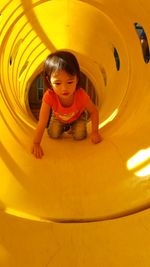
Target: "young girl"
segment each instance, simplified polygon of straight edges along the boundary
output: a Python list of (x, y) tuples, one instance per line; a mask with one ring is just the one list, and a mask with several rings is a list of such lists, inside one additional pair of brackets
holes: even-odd
[(90, 99), (90, 98), (87, 94), (83, 89), (79, 87), (80, 77), (80, 70), (79, 65), (76, 58), (72, 53), (65, 51), (57, 51), (48, 56), (45, 61), (44, 72), (44, 79), (46, 86), (48, 89), (43, 96), (42, 105), (40, 111), (39, 121), (36, 129), (32, 147), (32, 152), (36, 158), (41, 158), (43, 155), (43, 151), (41, 145), (40, 145), (44, 131), (47, 125), (51, 111), (51, 115), (50, 122), (48, 128), (48, 133), (51, 138), (59, 138), (62, 134), (62, 133), (68, 129), (72, 129), (71, 130), (74, 140), (80, 140), (86, 138), (87, 133), (86, 129), (86, 125), (85, 110), (89, 112), (92, 124), (92, 128), (91, 139), (94, 144), (101, 142), (101, 137), (98, 130), (99, 120), (99, 116), (98, 111), (96, 107)]

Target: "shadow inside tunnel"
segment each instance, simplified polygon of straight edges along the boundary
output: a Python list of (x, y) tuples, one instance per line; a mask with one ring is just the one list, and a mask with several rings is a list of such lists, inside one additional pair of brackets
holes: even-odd
[[(5, 211), (5, 206), (1, 199), (0, 200), (0, 212), (3, 211)], [(0, 198), (1, 198), (1, 197), (0, 196)]]
[[(32, 1), (33, 0), (29, 0), (27, 1), (21, 0), (21, 3), (25, 11), (25, 16), (27, 17), (28, 21), (31, 25), (33, 30), (37, 33), (37, 35), (41, 40), (41, 42), (45, 44), (45, 48), (46, 47), (52, 52), (53, 52), (57, 49), (56, 48), (54, 45), (47, 36), (44, 32), (44, 31), (36, 15), (35, 16), (34, 8), (39, 5), (39, 4), (38, 0), (37, 2), (33, 4)], [(46, 0), (42, 1), (43, 2), (47, 2)], [(39, 2), (41, 3), (41, 1)]]
[(15, 161), (16, 160), (11, 157), (9, 152), (7, 152), (7, 151), (2, 144), (0, 144), (0, 148), (3, 161), (4, 162), (5, 162), (6, 166), (7, 166), (9, 162), (9, 168), (14, 177), (20, 177), (21, 179), (21, 181), (26, 181), (27, 178), (25, 173), (19, 166)]

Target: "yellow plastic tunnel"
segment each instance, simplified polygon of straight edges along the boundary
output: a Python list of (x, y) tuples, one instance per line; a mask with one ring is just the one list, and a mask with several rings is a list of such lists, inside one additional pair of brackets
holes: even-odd
[[(1, 156), (0, 203), (0, 266), (5, 267), (92, 267), (150, 267), (150, 261), (150, 15), (150, 2), (139, 0), (130, 1), (100, 0), (1, 0), (0, 7), (0, 63), (1, 107), (2, 112), (1, 127)], [(33, 136), (37, 121), (32, 114), (29, 101), (29, 94), (31, 86), (36, 77), (42, 72), (43, 63), (47, 55), (58, 49), (62, 49), (73, 52), (78, 60), (83, 74), (90, 80), (94, 87), (99, 110), (100, 122), (99, 128), (103, 139), (101, 143), (93, 145), (90, 140), (90, 120), (88, 124), (88, 139), (78, 142), (74, 141), (69, 137), (65, 137), (59, 140), (51, 140), (45, 131), (42, 143), (44, 151), (44, 157), (40, 160), (35, 159), (30, 151)]]

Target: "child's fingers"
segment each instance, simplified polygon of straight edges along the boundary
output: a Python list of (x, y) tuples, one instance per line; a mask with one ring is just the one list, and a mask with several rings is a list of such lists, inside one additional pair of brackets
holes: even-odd
[(43, 154), (44, 155), (43, 151), (41, 147), (36, 145), (37, 146), (33, 146), (32, 150), (32, 154), (37, 158), (42, 158)]
[(41, 148), (37, 150), (36, 153), (36, 158), (42, 158), (43, 154), (43, 152)]
[(102, 141), (102, 137), (98, 134), (94, 135), (92, 135), (91, 139), (94, 144), (96, 144)]

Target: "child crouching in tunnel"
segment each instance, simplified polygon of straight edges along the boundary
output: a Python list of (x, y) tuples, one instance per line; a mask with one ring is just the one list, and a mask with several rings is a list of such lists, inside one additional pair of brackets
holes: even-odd
[(56, 51), (48, 56), (45, 61), (44, 68), (44, 78), (47, 89), (43, 96), (42, 104), (40, 111), (39, 119), (35, 133), (32, 146), (32, 151), (33, 155), (37, 158), (41, 158), (44, 154), (41, 146), (41, 142), (43, 134), (49, 120), (50, 112), (51, 114), (50, 121), (48, 127), (48, 133), (51, 138), (58, 138), (62, 135), (64, 131), (71, 129), (72, 137), (73, 135), (74, 140), (81, 140), (87, 137), (87, 122), (85, 114), (86, 109), (90, 115), (92, 125), (91, 140), (94, 144), (100, 143), (101, 139), (98, 128), (99, 122), (99, 114), (97, 108), (83, 88), (80, 88), (80, 68), (77, 60), (75, 56), (71, 53), (67, 51)]

